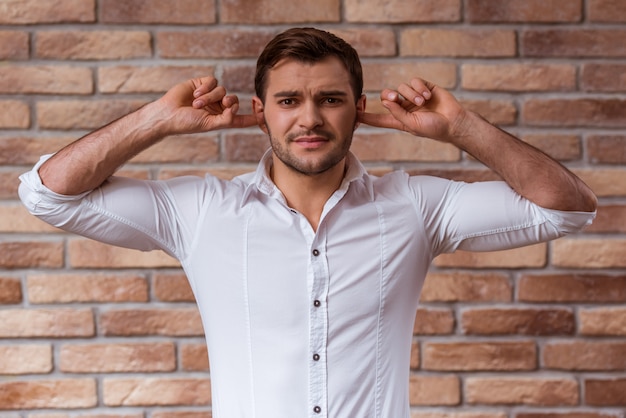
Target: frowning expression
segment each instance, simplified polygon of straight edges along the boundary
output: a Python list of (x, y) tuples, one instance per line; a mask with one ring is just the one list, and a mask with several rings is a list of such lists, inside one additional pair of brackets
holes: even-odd
[(269, 71), (264, 104), (258, 97), (254, 99), (253, 105), (261, 126), (269, 135), (274, 155), (274, 164), (280, 164), (301, 174), (314, 175), (322, 173), (343, 162), (350, 147), (354, 130), (358, 125), (358, 114), (365, 109), (365, 95), (356, 99), (350, 83), (350, 75), (339, 59), (330, 57), (315, 63), (305, 63), (290, 59), (282, 60)]

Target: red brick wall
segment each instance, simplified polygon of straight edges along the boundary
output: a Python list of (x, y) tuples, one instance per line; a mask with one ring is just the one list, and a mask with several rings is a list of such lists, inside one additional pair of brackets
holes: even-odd
[[(1, 418), (132, 417), (210, 418), (210, 378), (202, 329), (191, 293), (177, 264), (162, 253), (142, 253), (109, 247), (57, 231), (30, 217), (17, 200), (17, 176), (28, 169), (42, 153), (51, 152), (87, 132), (155, 98), (173, 84), (193, 76), (213, 74), (242, 98), (244, 111), (250, 108), (255, 57), (272, 34), (291, 25), (312, 25), (333, 31), (351, 41), (363, 57), (366, 89), (372, 110), (378, 109), (377, 92), (419, 74), (454, 92), (466, 105), (557, 158), (587, 181), (601, 199), (597, 222), (581, 234), (551, 243), (497, 253), (444, 255), (437, 259), (427, 282), (415, 328), (410, 397), (416, 418), (450, 417), (477, 418), (625, 417), (626, 405), (626, 2), (618, 0), (167, 0), (0, 0), (0, 376), (0, 414)], [(136, 157), (123, 171), (139, 178), (161, 178), (208, 171), (225, 178), (251, 169), (268, 142), (257, 130), (251, 129), (169, 139)], [(454, 148), (423, 139), (361, 127), (352, 147), (374, 173), (396, 168), (472, 181), (494, 178), (490, 171)]]

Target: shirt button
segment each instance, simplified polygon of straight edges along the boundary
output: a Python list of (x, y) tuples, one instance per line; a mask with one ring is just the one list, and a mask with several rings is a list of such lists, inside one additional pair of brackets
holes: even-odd
[(318, 361), (320, 358), (319, 354), (314, 354), (313, 356), (313, 360), (316, 361)]
[(316, 405), (313, 409), (314, 412), (316, 413), (320, 413), (321, 411), (321, 407), (317, 406)]
[(321, 302), (319, 300), (315, 300), (313, 303), (315, 307), (317, 307), (321, 306)]
[(318, 255), (319, 257), (320, 252), (318, 251), (320, 250), (314, 249), (312, 252), (313, 255), (317, 257)]

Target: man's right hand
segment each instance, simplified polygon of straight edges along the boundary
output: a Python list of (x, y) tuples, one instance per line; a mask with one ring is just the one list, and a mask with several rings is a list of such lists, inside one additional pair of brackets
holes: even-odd
[(237, 96), (226, 94), (226, 90), (212, 77), (204, 77), (183, 82), (175, 86), (159, 99), (85, 136), (62, 149), (39, 167), (39, 174), (44, 185), (59, 194), (76, 195), (98, 187), (121, 166), (140, 152), (153, 145), (169, 135), (195, 133), (227, 128), (240, 128), (257, 125), (256, 118), (252, 115), (236, 115), (239, 105)]
[(220, 129), (249, 127), (258, 124), (253, 115), (238, 115), (239, 103), (238, 97), (234, 95), (227, 95), (224, 87), (220, 86), (214, 77), (208, 76), (207, 77), (192, 79), (181, 83), (173, 87), (161, 98), (152, 104), (158, 109), (158, 118), (162, 118), (164, 134), (183, 134), (210, 131)]

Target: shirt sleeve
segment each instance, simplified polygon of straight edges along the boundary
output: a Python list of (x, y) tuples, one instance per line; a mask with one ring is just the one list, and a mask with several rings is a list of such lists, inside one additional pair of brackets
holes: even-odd
[(435, 254), (452, 252), (458, 249), (470, 251), (493, 251), (514, 248), (551, 240), (579, 231), (592, 222), (595, 217), (596, 212), (584, 212), (562, 211), (543, 208), (514, 192), (505, 182), (499, 181), (467, 183), (426, 176), (410, 177), (409, 184), (415, 195), (418, 209), (424, 218), (426, 232), (429, 236)]
[[(64, 230), (108, 244), (145, 251), (160, 249), (178, 259), (183, 257), (185, 239), (191, 232), (182, 219), (180, 206), (186, 204), (176, 200), (169, 183), (161, 181), (150, 181), (112, 176), (98, 188), (80, 195), (70, 196), (58, 194), (47, 188), (40, 179), (38, 169), (51, 155), (47, 155), (42, 157), (32, 170), (20, 176), (19, 196), (29, 212), (49, 224)], [(184, 208), (188, 215), (198, 211), (197, 204)], [(195, 183), (191, 182), (187, 189), (197, 187), (203, 181), (199, 179)]]

